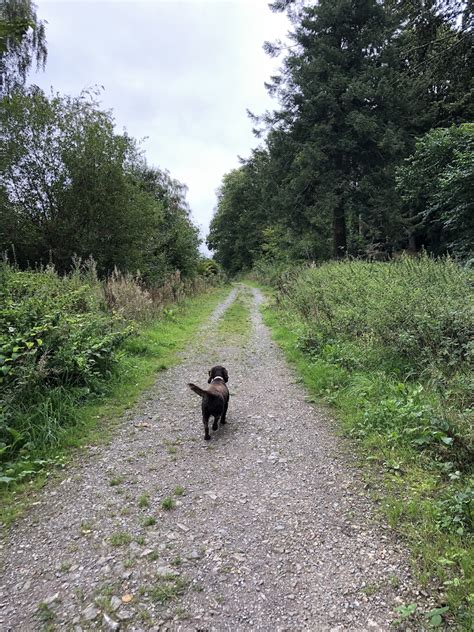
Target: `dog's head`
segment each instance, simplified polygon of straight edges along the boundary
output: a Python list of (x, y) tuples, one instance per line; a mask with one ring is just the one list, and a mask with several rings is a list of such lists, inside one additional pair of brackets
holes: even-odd
[(226, 384), (228, 381), (228, 373), (224, 366), (220, 366), (222, 365), (218, 365), (213, 367), (209, 370), (209, 376), (208, 383), (211, 383), (212, 380), (217, 377), (221, 377), (224, 381)]

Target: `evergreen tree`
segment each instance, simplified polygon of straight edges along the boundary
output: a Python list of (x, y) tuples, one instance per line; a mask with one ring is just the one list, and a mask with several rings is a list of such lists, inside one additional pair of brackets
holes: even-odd
[[(303, 8), (293, 36), (294, 46), (286, 57), (282, 75), (272, 82), (271, 88), (283, 106), (270, 120), (273, 130), (288, 135), (290, 152), (287, 161), (286, 189), (292, 202), (289, 212), (292, 226), (299, 226), (302, 231), (313, 233), (319, 229), (318, 241), (330, 241), (333, 257), (343, 256), (348, 250), (348, 224), (371, 227), (370, 239), (387, 240), (385, 209), (394, 202), (383, 192), (393, 190), (394, 176), (393, 163), (403, 146), (403, 138), (395, 122), (400, 104), (396, 92), (392, 87), (395, 78), (390, 61), (391, 52), (388, 44), (393, 36), (394, 26), (381, 5), (374, 0), (341, 0), (337, 2), (322, 0), (317, 5)], [(323, 249), (320, 254), (325, 257), (328, 249)]]

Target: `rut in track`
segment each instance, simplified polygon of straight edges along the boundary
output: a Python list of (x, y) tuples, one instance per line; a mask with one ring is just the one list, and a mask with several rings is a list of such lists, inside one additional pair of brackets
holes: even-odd
[[(333, 422), (324, 411), (307, 402), (305, 393), (263, 324), (257, 307), (263, 299), (258, 291), (241, 286), (231, 294), (180, 359), (182, 363), (161, 374), (136, 408), (124, 419), (110, 444), (95, 447), (68, 468), (62, 480), (50, 483), (10, 533), (3, 548), (0, 587), (0, 630), (88, 630), (92, 629), (213, 631), (266, 630), (389, 630), (395, 606), (418, 599), (405, 554), (388, 531), (371, 519), (372, 509), (344, 441), (336, 436)], [(227, 425), (214, 432), (211, 441), (204, 443), (199, 398), (187, 388), (188, 380), (204, 386), (210, 365), (222, 363), (229, 369), (231, 398)], [(218, 334), (217, 319), (239, 291), (251, 307), (251, 325), (248, 337)], [(171, 497), (176, 508), (165, 510), (160, 503)]]

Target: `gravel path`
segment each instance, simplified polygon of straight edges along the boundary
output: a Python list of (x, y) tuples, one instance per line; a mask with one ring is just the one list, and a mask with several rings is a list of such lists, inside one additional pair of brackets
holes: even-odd
[[(240, 288), (239, 292), (250, 297), (252, 312), (251, 332), (246, 339), (218, 335), (215, 321), (236, 295), (235, 289), (182, 357), (182, 363), (160, 375), (136, 409), (125, 418), (110, 444), (92, 448), (67, 470), (61, 481), (51, 482), (12, 531), (3, 549), (2, 576), (0, 580), (0, 630), (166, 630), (203, 631), (388, 630), (394, 617), (394, 607), (417, 599), (406, 556), (389, 533), (371, 519), (371, 506), (343, 439), (336, 437), (333, 423), (326, 412), (306, 402), (305, 394), (261, 320), (258, 310), (261, 293)], [(199, 398), (186, 387), (188, 380), (205, 386), (208, 367), (219, 362), (229, 368), (231, 397), (227, 425), (212, 434), (212, 441), (204, 443)]]

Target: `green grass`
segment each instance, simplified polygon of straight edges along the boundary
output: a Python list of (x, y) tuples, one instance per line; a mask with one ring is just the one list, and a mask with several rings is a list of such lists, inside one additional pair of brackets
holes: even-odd
[(157, 576), (154, 584), (144, 588), (142, 592), (148, 596), (153, 602), (163, 605), (183, 595), (189, 583), (189, 581), (177, 575), (166, 575), (162, 576)]
[(140, 508), (144, 508), (149, 507), (150, 502), (148, 494), (141, 494), (138, 500), (138, 505)]
[(176, 507), (176, 503), (174, 499), (171, 497), (167, 497), (162, 500), (161, 505), (162, 509), (166, 510), (168, 511), (173, 509)]
[[(402, 614), (407, 621), (420, 626), (431, 625), (441, 620), (452, 629), (471, 630), (473, 623), (474, 589), (474, 550), (472, 534), (472, 504), (469, 512), (469, 491), (474, 483), (468, 453), (462, 443), (462, 433), (458, 449), (451, 449), (451, 439), (432, 425), (445, 404), (442, 393), (428, 379), (422, 385), (415, 379), (402, 379), (403, 372), (395, 357), (376, 346), (372, 349), (373, 357), (367, 359), (367, 348), (350, 341), (334, 341), (315, 350), (307, 346), (307, 328), (294, 310), (288, 307), (277, 309), (273, 303), (262, 309), (265, 323), (270, 327), (274, 339), (297, 370), (313, 401), (333, 406), (339, 420), (341, 432), (351, 437), (357, 447), (368, 487), (381, 510), (381, 518), (409, 543), (417, 581), (428, 587), (435, 581), (439, 587), (438, 599), (442, 610), (425, 613), (413, 610), (408, 603)], [(406, 431), (411, 426), (418, 430), (413, 435)], [(265, 287), (266, 295), (271, 299), (273, 291)], [(425, 435), (418, 427), (423, 427), (427, 418)]]
[(251, 326), (250, 308), (252, 300), (252, 295), (250, 289), (239, 283), (237, 296), (229, 308), (223, 314), (218, 323), (218, 333), (224, 337), (234, 339), (236, 343), (241, 343), (245, 341), (249, 335)]
[(34, 493), (40, 489), (51, 476), (60, 473), (57, 467), (67, 461), (75, 451), (85, 445), (105, 443), (113, 438), (114, 429), (126, 410), (131, 409), (142, 392), (153, 385), (157, 374), (179, 361), (178, 354), (193, 338), (198, 329), (217, 306), (229, 294), (229, 286), (211, 290), (204, 294), (187, 299), (166, 316), (140, 328), (137, 335), (124, 341), (117, 365), (109, 381), (103, 385), (102, 393), (95, 396), (93, 400), (80, 404), (72, 400), (66, 414), (74, 414), (74, 423), (60, 430), (58, 442), (44, 450), (32, 454), (24, 467), (27, 476), (13, 481), (0, 489), (0, 522), (4, 527), (10, 525), (22, 512)]
[(127, 533), (122, 531), (123, 532), (117, 532), (111, 535), (109, 539), (110, 544), (115, 547), (124, 546), (131, 543), (132, 539), (131, 535)]

